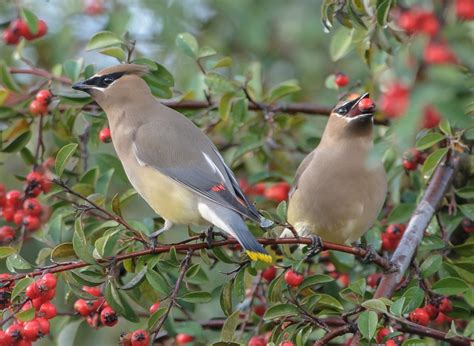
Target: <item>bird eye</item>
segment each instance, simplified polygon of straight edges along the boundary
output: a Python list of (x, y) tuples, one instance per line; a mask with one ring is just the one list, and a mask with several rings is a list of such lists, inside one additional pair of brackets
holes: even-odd
[(103, 83), (106, 85), (110, 85), (114, 80), (114, 79), (110, 77), (106, 77), (103, 79)]
[(341, 115), (345, 115), (347, 113), (347, 109), (344, 107), (342, 107), (338, 109), (337, 113)]

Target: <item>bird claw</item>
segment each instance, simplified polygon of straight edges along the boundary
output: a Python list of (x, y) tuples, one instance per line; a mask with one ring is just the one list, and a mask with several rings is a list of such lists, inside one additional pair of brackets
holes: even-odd
[(319, 253), (323, 250), (323, 243), (322, 238), (316, 235), (310, 235), (311, 243), (308, 247), (308, 251), (305, 257), (307, 259), (308, 259)]
[(366, 254), (362, 257), (361, 261), (364, 263), (368, 263), (372, 262), (376, 259), (378, 254), (377, 253), (374, 248), (371, 244), (368, 244), (365, 246), (360, 245), (359, 248), (365, 250)]
[(384, 273), (387, 274), (391, 274), (399, 271), (399, 266), (396, 264), (392, 262), (389, 262), (390, 266), (390, 267), (386, 269)]

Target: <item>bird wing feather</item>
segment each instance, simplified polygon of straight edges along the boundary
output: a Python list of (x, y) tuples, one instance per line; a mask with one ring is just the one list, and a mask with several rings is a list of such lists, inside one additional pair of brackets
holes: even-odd
[(299, 166), (295, 174), (294, 182), (293, 183), (292, 187), (289, 192), (289, 198), (290, 200), (292, 196), (297, 189), (298, 187), (298, 183), (301, 176), (306, 169), (309, 165), (313, 158), (314, 154), (314, 149), (312, 152), (305, 157)]
[[(133, 152), (141, 165), (152, 167), (182, 185), (202, 196), (212, 201), (235, 211), (244, 216), (260, 222), (260, 214), (249, 202), (241, 190), (236, 179), (211, 141), (188, 119), (177, 113), (172, 121), (168, 121), (166, 125), (158, 121), (149, 122), (138, 127), (134, 134), (133, 143)], [(161, 140), (150, 140), (157, 137)]]

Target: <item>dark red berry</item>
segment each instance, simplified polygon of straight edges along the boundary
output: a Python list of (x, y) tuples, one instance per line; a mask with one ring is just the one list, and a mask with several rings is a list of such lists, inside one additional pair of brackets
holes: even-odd
[(107, 307), (103, 309), (102, 310), (100, 314), (100, 319), (103, 325), (111, 327), (118, 323), (118, 318), (117, 314), (112, 308), (108, 307)]
[(131, 338), (131, 345), (134, 346), (148, 346), (150, 341), (150, 337), (148, 332), (145, 330), (137, 330), (132, 333)]
[(271, 281), (276, 277), (277, 271), (275, 266), (272, 265), (262, 271), (262, 278), (269, 282)]

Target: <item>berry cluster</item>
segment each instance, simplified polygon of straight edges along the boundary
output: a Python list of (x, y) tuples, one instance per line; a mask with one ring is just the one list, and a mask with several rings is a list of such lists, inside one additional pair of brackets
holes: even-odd
[(451, 322), (453, 319), (445, 315), (453, 309), (451, 301), (446, 297), (438, 297), (433, 299), (429, 302), (423, 307), (417, 308), (409, 314), (409, 319), (413, 322), (419, 324), (423, 326), (427, 326), (431, 320), (437, 325), (441, 325), (447, 322)]
[[(57, 315), (56, 307), (51, 302), (55, 295), (55, 290), (57, 283), (56, 277), (50, 273), (46, 273), (40, 278), (31, 283), (26, 289), (25, 293), (27, 300), (20, 309), (23, 311), (34, 309), (35, 313), (34, 318), (28, 321), (15, 320), (5, 331), (0, 331), (0, 346), (20, 345), (24, 346), (31, 345), (31, 343), (48, 334), (50, 330), (50, 325), (49, 320), (53, 318)], [(13, 283), (1, 289), (4, 292), (11, 292)], [(3, 301), (2, 308), (8, 307), (12, 303)], [(9, 274), (2, 274), (2, 279), (6, 279)]]
[(410, 94), (410, 90), (407, 86), (400, 82), (395, 82), (390, 85), (380, 98), (378, 103), (381, 111), (388, 119), (397, 118), (404, 114), (407, 109), (409, 101)]
[(402, 161), (403, 168), (407, 171), (412, 171), (416, 170), (418, 165), (423, 163), (425, 161), (426, 157), (423, 153), (413, 148), (408, 150), (403, 154)]
[(23, 19), (19, 18), (12, 21), (8, 27), (3, 33), (3, 39), (6, 44), (11, 45), (15, 45), (19, 42), (21, 37), (23, 37), (27, 40), (33, 40), (41, 37), (47, 34), (47, 27), (46, 23), (42, 20), (38, 20), (36, 33), (32, 33), (29, 28), (26, 22)]
[(288, 194), (291, 188), (291, 185), (285, 181), (272, 184), (271, 186), (267, 186), (265, 183), (261, 182), (254, 185), (253, 186), (249, 185), (247, 181), (242, 179), (240, 182), (240, 186), (246, 195), (263, 196), (269, 200), (276, 202), (280, 202), (288, 199)]
[(51, 101), (52, 95), (48, 90), (44, 89), (39, 91), (38, 91), (36, 95), (34, 100), (30, 103), (29, 108), (30, 113), (34, 116), (47, 114), (48, 110), (48, 106)]
[(382, 245), (382, 249), (386, 251), (392, 251), (396, 249), (406, 229), (406, 225), (402, 224), (390, 224), (386, 229), (381, 235)]
[[(11, 190), (7, 192), (4, 185), (0, 183), (0, 216), (7, 222), (11, 222), (18, 226), (24, 226), (26, 231), (31, 232), (37, 231), (41, 226), (42, 222), (46, 220), (48, 215), (47, 211), (36, 198), (42, 192), (47, 193), (51, 189), (52, 181), (39, 171), (33, 171), (28, 174), (26, 178), (26, 187), (24, 193), (17, 190)], [(5, 225), (0, 228), (0, 244), (8, 244), (13, 241), (16, 235), (15, 229), (9, 225)]]
[(100, 287), (93, 287), (83, 286), (83, 291), (97, 298), (88, 300), (82, 299), (78, 299), (74, 304), (74, 310), (80, 315), (87, 318), (85, 319), (91, 328), (98, 328), (101, 326), (105, 326), (112, 327), (118, 323), (118, 315), (108, 304), (102, 294)]

